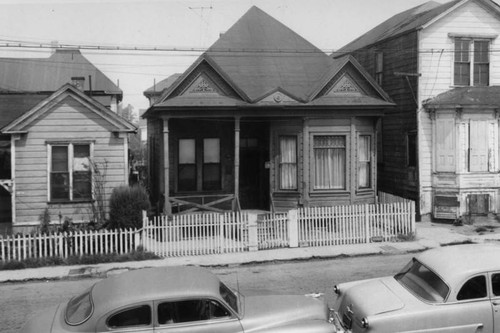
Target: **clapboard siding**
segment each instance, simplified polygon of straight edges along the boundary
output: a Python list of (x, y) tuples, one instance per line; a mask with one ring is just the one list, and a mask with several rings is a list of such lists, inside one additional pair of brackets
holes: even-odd
[(56, 141), (92, 141), (94, 146), (93, 154), (95, 163), (100, 164), (107, 161), (105, 193), (107, 201), (114, 187), (128, 183), (126, 171), (126, 154), (124, 150), (125, 139), (118, 137), (111, 132), (112, 126), (99, 115), (71, 97), (66, 97), (45, 113), (27, 129), (28, 133), (16, 141), (15, 168), (16, 194), (16, 219), (14, 224), (33, 224), (39, 222), (39, 217), (48, 206), (53, 222), (59, 221), (59, 215), (68, 217), (76, 221), (90, 221), (90, 203), (48, 203), (48, 167), (47, 144)]
[[(419, 99), (420, 103), (427, 99), (450, 89), (453, 85), (453, 57), (454, 43), (453, 38), (449, 38), (449, 33), (481, 36), (488, 35), (498, 35), (500, 31), (500, 20), (485, 9), (474, 2), (470, 1), (465, 5), (459, 8), (440, 20), (431, 25), (422, 31), (420, 37), (420, 47), (421, 51), (420, 69), (421, 77), (419, 89)], [(500, 44), (499, 37), (493, 40), (489, 50), (495, 50), (490, 55), (490, 85), (496, 85), (500, 84), (500, 53), (495, 51), (500, 48)]]

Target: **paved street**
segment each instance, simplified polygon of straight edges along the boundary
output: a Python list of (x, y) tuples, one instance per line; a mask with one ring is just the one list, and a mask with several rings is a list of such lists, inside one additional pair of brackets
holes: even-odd
[[(323, 292), (329, 304), (333, 301), (332, 287), (336, 283), (393, 274), (399, 270), (410, 258), (412, 254), (402, 254), (398, 255), (382, 255), (320, 260), (297, 261), (251, 265), (240, 265), (232, 267), (219, 267), (209, 268), (231, 287), (235, 288), (239, 285), (242, 292), (247, 293), (252, 293), (260, 291), (270, 291), (282, 293), (297, 293), (302, 294), (314, 292)], [(6, 283), (0, 285), (0, 293), (2, 300), (0, 307), (1, 318), (0, 331), (4, 333), (18, 333), (27, 319), (48, 307), (63, 301), (94, 284), (99, 279), (80, 279), (78, 280), (42, 281), (21, 283)]]

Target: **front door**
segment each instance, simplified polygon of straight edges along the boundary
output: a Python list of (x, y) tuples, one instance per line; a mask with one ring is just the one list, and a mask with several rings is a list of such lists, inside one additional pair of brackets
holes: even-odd
[(492, 305), (493, 317), (494, 333), (500, 333), (500, 272), (496, 272), (489, 275), (491, 282), (491, 299)]

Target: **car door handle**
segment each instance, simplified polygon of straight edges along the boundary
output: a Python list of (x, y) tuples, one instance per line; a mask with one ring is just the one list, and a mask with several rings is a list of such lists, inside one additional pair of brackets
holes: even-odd
[(492, 301), (492, 304), (496, 306), (500, 305), (500, 301)]

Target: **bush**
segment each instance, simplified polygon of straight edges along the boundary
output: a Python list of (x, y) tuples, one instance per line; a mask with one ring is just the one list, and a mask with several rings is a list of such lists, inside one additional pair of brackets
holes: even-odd
[(110, 198), (110, 218), (107, 227), (108, 229), (131, 228), (140, 228), (142, 225), (142, 212), (143, 210), (147, 211), (151, 209), (151, 206), (147, 192), (141, 185), (136, 185), (131, 187), (127, 186), (121, 186), (114, 189)]

